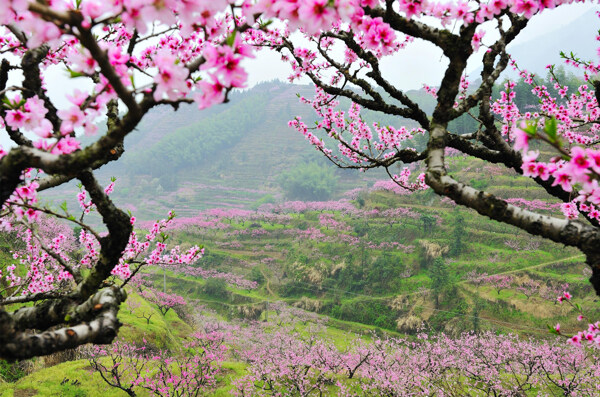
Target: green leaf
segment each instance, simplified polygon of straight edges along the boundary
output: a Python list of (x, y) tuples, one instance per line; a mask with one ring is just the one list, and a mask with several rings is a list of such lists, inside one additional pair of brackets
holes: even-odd
[(552, 119), (547, 119), (546, 122), (544, 129), (545, 133), (547, 134), (549, 138), (552, 143), (556, 142), (557, 138), (557, 123), (555, 117), (550, 118)]
[(265, 28), (272, 24), (274, 22), (271, 20), (266, 20), (268, 21), (262, 22), (260, 24), (260, 28)]
[(231, 47), (233, 47), (233, 43), (234, 44), (237, 31), (234, 30), (231, 35), (228, 36), (226, 40), (226, 44)]
[(70, 215), (66, 218), (71, 221), (76, 221), (76, 218), (72, 215)]
[(68, 210), (67, 203), (68, 202), (64, 201), (60, 204), (60, 209), (61, 209), (66, 213)]
[(80, 72), (72, 71), (74, 70), (69, 70), (70, 79), (71, 78), (86, 77), (86, 74)]
[(526, 122), (526, 126), (523, 128), (522, 129), (525, 133), (531, 137), (535, 137), (537, 133), (537, 130), (538, 120), (535, 120), (535, 122), (529, 121)]

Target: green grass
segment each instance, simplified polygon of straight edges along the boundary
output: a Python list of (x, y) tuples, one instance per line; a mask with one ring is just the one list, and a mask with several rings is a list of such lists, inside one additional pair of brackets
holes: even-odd
[(234, 385), (232, 383), (236, 380), (241, 378), (248, 373), (246, 371), (247, 365), (240, 362), (222, 362), (222, 373), (220, 376), (221, 381), (217, 384), (217, 388), (209, 395), (216, 397), (226, 397), (231, 396), (234, 389)]
[[(124, 324), (119, 331), (119, 337), (131, 342), (139, 342), (144, 338), (152, 345), (162, 349), (174, 350), (181, 345), (181, 338), (191, 333), (192, 329), (189, 325), (182, 321), (173, 310), (169, 310), (165, 316), (160, 313), (156, 307), (140, 297), (136, 294), (129, 294), (127, 300), (121, 306), (119, 313), (119, 320)], [(127, 301), (136, 302), (142, 305), (137, 308), (131, 313), (129, 312)], [(140, 318), (142, 313), (148, 314), (152, 313), (149, 325), (145, 318)]]
[[(107, 385), (101, 378), (99, 374), (92, 371), (87, 360), (79, 360), (77, 361), (65, 362), (49, 368), (45, 368), (31, 374), (21, 379), (14, 383), (8, 383), (0, 384), (0, 397), (34, 396), (43, 397), (104, 397), (109, 396), (122, 397), (127, 395), (123, 392)], [(143, 392), (138, 394), (141, 397), (149, 396)], [(76, 380), (79, 384), (72, 384)], [(64, 380), (66, 380), (65, 384), (61, 385)]]

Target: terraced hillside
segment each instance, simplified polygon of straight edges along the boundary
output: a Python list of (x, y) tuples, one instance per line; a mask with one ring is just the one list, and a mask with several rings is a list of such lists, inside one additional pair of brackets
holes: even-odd
[[(242, 335), (257, 324), (268, 328), (267, 334), (283, 333), (305, 341), (311, 335), (343, 352), (382, 336), (405, 337), (412, 341), (425, 332), (432, 336), (441, 331), (455, 339), (465, 332), (518, 333), (518, 340), (552, 340), (546, 326), (560, 323), (564, 333), (580, 329), (577, 313), (570, 305), (556, 303), (556, 296), (567, 290), (574, 294), (573, 302), (579, 304), (590, 318), (597, 318), (600, 313), (587, 279), (588, 273), (579, 252), (525, 234), (509, 226), (493, 222), (438, 198), (430, 190), (408, 194), (385, 183), (362, 182), (369, 187), (353, 192), (352, 200), (306, 203), (282, 201), (263, 204), (250, 211), (232, 207), (192, 212), (179, 218), (170, 232), (169, 244), (184, 247), (203, 243), (207, 254), (191, 269), (181, 272), (148, 268), (145, 278), (156, 287), (183, 296), (188, 303), (186, 311), (170, 311), (165, 317), (133, 288), (119, 315), (123, 325), (120, 335), (130, 342), (145, 340), (153, 347), (176, 351), (191, 333), (215, 325)], [(0, 396), (122, 396), (124, 392), (107, 386), (96, 372), (92, 373), (84, 352), (73, 352), (13, 367), (0, 367), (0, 374), (14, 376), (0, 385)], [(510, 176), (498, 169), (460, 156), (450, 157), (450, 170), (459, 178), (487, 186), (522, 205), (557, 214), (557, 207), (529, 184), (526, 178)], [(206, 394), (224, 397), (239, 389), (240, 382), (256, 370), (252, 363), (244, 360), (239, 340), (230, 340), (226, 346), (231, 352), (220, 366), (217, 384)], [(337, 395), (332, 378), (349, 387), (360, 387), (361, 378), (354, 381), (334, 372), (326, 381), (324, 395)], [(2, 245), (3, 264), (10, 263), (9, 245)], [(310, 383), (320, 378), (311, 376)]]

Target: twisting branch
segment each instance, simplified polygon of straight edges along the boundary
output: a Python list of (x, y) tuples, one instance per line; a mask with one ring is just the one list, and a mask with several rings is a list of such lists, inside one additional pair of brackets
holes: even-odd
[[(322, 89), (327, 93), (334, 96), (340, 96), (345, 97), (362, 106), (369, 109), (403, 117), (410, 117), (410, 109), (402, 108), (386, 103), (381, 96), (366, 83), (359, 86), (374, 99), (366, 98), (349, 89), (340, 88), (329, 84), (325, 84), (319, 77), (312, 72), (307, 71), (306, 74), (316, 86)], [(284, 39), (283, 48), (286, 48), (298, 63), (301, 66), (303, 62), (302, 58), (295, 55), (294, 46), (290, 40)], [(347, 71), (344, 76), (349, 79), (351, 77)]]
[(373, 9), (365, 8), (365, 14), (375, 18), (380, 17), (395, 30), (413, 37), (417, 37), (430, 42), (443, 50), (445, 52), (452, 49), (453, 43), (459, 38), (447, 30), (442, 30), (412, 19), (407, 19), (396, 12), (393, 8), (393, 1), (389, 1), (385, 8), (377, 7)]
[(80, 173), (79, 178), (85, 188), (88, 192), (99, 213), (102, 217), (103, 222), (108, 230), (108, 235), (99, 239), (101, 249), (98, 261), (89, 274), (78, 287), (77, 293), (86, 298), (99, 288), (118, 262), (125, 248), (133, 228), (130, 222), (129, 216), (124, 212), (116, 207), (105, 193), (94, 177), (90, 170)]
[(60, 133), (61, 121), (57, 114), (57, 109), (45, 93), (45, 89), (43, 88), (39, 65), (48, 54), (50, 49), (46, 44), (42, 46), (28, 50), (23, 57), (21, 61), (21, 65), (24, 76), (23, 85), (25, 89), (23, 93), (24, 98), (29, 98), (37, 95), (43, 101), (45, 106), (48, 111), (46, 117), (51, 123), (56, 133)]
[[(71, 348), (87, 343), (105, 344), (110, 342), (114, 339), (121, 324), (117, 318), (118, 307), (126, 298), (125, 292), (115, 287), (101, 290), (84, 303), (71, 309), (69, 317), (76, 325), (36, 334), (21, 331), (25, 318), (17, 313), (13, 316), (0, 309), (0, 357), (9, 360), (19, 360), (44, 355)], [(26, 328), (36, 328), (28, 326), (40, 323), (39, 321), (28, 323)]]
[[(487, 97), (490, 97), (493, 86), (508, 65), (509, 57), (505, 50), (507, 45), (511, 43), (527, 25), (528, 21), (526, 18), (515, 16), (511, 14), (511, 20), (513, 24), (507, 32), (503, 32), (502, 27), (502, 21), (498, 18), (498, 23), (501, 36), (493, 45), (489, 47), (489, 52), (486, 52), (483, 59), (483, 68), (481, 74), (482, 81), (479, 88), (472, 94), (467, 97), (457, 108), (452, 111), (451, 119), (455, 118), (477, 105), (478, 102)], [(497, 56), (501, 56), (498, 62), (494, 68), (494, 62)]]
[[(337, 35), (330, 33), (324, 33), (322, 37), (333, 37), (342, 40), (346, 45), (351, 50), (370, 65), (371, 71), (366, 74), (370, 77), (393, 98), (399, 101), (411, 111), (402, 116), (418, 122), (422, 128), (429, 129), (429, 121), (424, 111), (403, 92), (392, 85), (383, 77), (380, 70), (379, 61), (375, 55), (370, 52), (363, 49), (353, 38), (350, 32), (342, 32)], [(367, 90), (364, 86), (367, 84), (363, 84), (359, 86), (375, 100), (383, 100), (374, 88), (367, 85)], [(322, 50), (319, 42), (319, 49), (321, 54), (325, 57), (325, 51)]]

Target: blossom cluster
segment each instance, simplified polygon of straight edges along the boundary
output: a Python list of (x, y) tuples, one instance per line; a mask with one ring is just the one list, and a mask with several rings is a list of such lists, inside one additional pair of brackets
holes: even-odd
[(176, 294), (173, 294), (157, 290), (153, 288), (144, 288), (140, 293), (140, 295), (150, 302), (156, 305), (161, 313), (164, 315), (171, 309), (178, 306), (182, 306), (186, 304), (186, 302), (184, 298)]
[[(501, 117), (504, 123), (502, 131), (507, 138), (514, 143), (514, 149), (521, 152), (523, 157), (522, 169), (523, 175), (547, 181), (552, 181), (552, 186), (560, 186), (564, 191), (572, 193), (574, 198), (570, 203), (563, 203), (560, 208), (567, 219), (576, 219), (581, 212), (591, 219), (600, 220), (600, 212), (597, 207), (600, 203), (600, 190), (597, 179), (600, 172), (600, 153), (594, 145), (600, 135), (600, 108), (588, 72), (584, 76), (585, 82), (577, 87), (563, 86), (553, 75), (554, 89), (558, 92), (556, 96), (551, 95), (547, 86), (535, 83), (535, 76), (525, 71), (520, 71), (521, 76), (525, 82), (531, 85), (533, 93), (538, 97), (540, 104), (534, 113), (528, 112), (522, 113), (514, 101), (516, 94), (514, 90), (515, 82), (505, 83), (505, 91), (501, 92), (501, 96), (493, 105), (493, 111)], [(530, 142), (537, 139), (552, 145), (559, 155), (546, 159), (541, 156), (539, 150), (530, 150)]]
[(18, 292), (22, 295), (29, 295), (53, 291), (62, 287), (74, 279), (72, 272), (78, 271), (80, 265), (75, 263), (68, 270), (63, 264), (73, 263), (72, 256), (77, 248), (73, 233), (70, 228), (49, 217), (39, 217), (37, 225), (23, 224), (16, 226), (17, 235), (25, 242), (25, 249), (13, 251), (13, 259), (18, 261), (18, 266), (15, 264), (7, 266), (5, 273), (2, 275), (8, 286), (15, 289), (12, 295)]
[[(418, 128), (410, 130), (404, 127), (382, 126), (374, 122), (370, 127), (360, 115), (361, 107), (353, 102), (347, 112), (336, 109), (340, 102), (317, 86), (315, 97), (311, 100), (301, 97), (301, 101), (312, 106), (320, 120), (317, 123), (315, 127), (308, 127), (298, 116), (287, 124), (304, 135), (307, 140), (327, 157), (336, 163), (343, 164), (360, 167), (365, 166), (375, 159), (382, 161), (393, 158), (401, 150), (412, 150), (404, 144), (418, 134), (423, 134), (424, 130)], [(415, 182), (410, 182), (411, 170), (406, 166), (400, 173), (392, 176), (392, 180), (402, 187), (408, 190), (422, 190), (427, 188), (424, 179), (424, 174), (420, 174)], [(332, 149), (326, 148), (324, 140), (320, 139), (314, 131), (324, 129), (329, 136), (338, 142), (338, 150), (340, 155), (335, 154)]]

